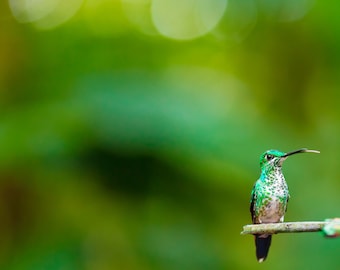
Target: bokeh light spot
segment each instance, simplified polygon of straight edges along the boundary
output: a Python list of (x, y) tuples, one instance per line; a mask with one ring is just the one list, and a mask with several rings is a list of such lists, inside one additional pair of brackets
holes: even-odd
[(158, 31), (163, 35), (169, 38), (184, 40), (193, 39), (206, 34), (212, 30), (219, 22), (223, 16), (227, 6), (227, 0), (153, 0), (152, 2), (151, 9), (153, 22)]
[(59, 0), (59, 2), (55, 9), (47, 16), (40, 20), (35, 23), (36, 27), (42, 29), (50, 29), (60, 25), (61, 24), (67, 21), (73, 17), (83, 4), (83, 0)]
[(84, 0), (9, 0), (9, 4), (11, 11), (13, 15), (19, 22), (24, 23), (34, 23), (37, 28), (44, 29), (50, 29), (55, 27), (67, 21), (78, 11), (82, 4)]
[(308, 12), (314, 4), (314, 0), (260, 0), (260, 5), (263, 10), (268, 17), (278, 21), (285, 22), (291, 22), (299, 20), (303, 18)]
[(13, 15), (18, 21), (23, 23), (36, 21), (48, 15), (57, 5), (59, 1), (60, 0), (9, 0), (9, 4), (11, 11)]
[(285, 22), (295, 21), (301, 19), (306, 15), (313, 5), (314, 4), (314, 0), (302, 0), (298, 1), (294, 0), (288, 0), (290, 1), (286, 1), (281, 13), (281, 21), (287, 21)]

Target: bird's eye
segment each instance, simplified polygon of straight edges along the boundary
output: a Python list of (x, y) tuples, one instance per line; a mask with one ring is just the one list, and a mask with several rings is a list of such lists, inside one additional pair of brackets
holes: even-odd
[(273, 159), (274, 156), (270, 154), (268, 154), (267, 153), (266, 158), (268, 161), (272, 159)]

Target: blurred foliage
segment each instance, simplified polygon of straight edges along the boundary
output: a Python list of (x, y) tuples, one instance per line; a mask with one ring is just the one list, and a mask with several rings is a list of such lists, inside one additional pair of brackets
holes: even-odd
[(10, 0), (0, 2), (0, 269), (177, 269), (322, 269), (338, 269), (340, 263), (338, 258), (339, 244), (337, 240), (327, 240), (317, 234), (279, 235), (274, 237), (268, 260), (260, 265), (256, 262), (253, 238), (239, 235), (243, 225), (250, 223), (249, 202), (252, 185), (259, 175), (258, 157), (264, 151), (272, 148), (288, 151), (303, 147), (320, 150), (322, 155), (301, 155), (288, 160), (283, 168), (292, 194), (285, 221), (321, 220), (338, 215), (339, 195), (339, 97), (340, 40), (338, 33), (340, 23), (336, 1), (229, 0), (197, 1), (192, 8), (188, 3), (164, 0), (107, 0), (69, 1), (69, 8), (64, 0), (42, 1)]

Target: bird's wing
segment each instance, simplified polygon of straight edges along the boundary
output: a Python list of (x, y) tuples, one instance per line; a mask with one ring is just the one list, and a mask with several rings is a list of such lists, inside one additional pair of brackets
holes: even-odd
[(256, 183), (255, 183), (252, 190), (251, 195), (250, 206), (250, 210), (252, 221), (255, 225), (256, 221), (255, 212), (256, 198), (257, 198), (255, 190)]
[(289, 194), (287, 198), (286, 205), (285, 212), (287, 212), (288, 204), (290, 197), (290, 196)]

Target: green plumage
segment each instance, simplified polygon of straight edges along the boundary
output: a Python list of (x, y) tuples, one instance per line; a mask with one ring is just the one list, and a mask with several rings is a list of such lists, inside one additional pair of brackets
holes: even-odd
[[(305, 148), (286, 153), (276, 150), (269, 150), (262, 154), (260, 158), (260, 163), (261, 173), (260, 177), (255, 183), (251, 193), (251, 201), (250, 210), (253, 224), (268, 223), (274, 223), (283, 222), (289, 198), (290, 197), (288, 187), (282, 172), (282, 164), (287, 157), (294, 154), (309, 152), (319, 153), (319, 151), (305, 149)], [(255, 235), (256, 253), (258, 261), (261, 262), (265, 260), (267, 256), (271, 242), (271, 235), (265, 234), (260, 235)]]

